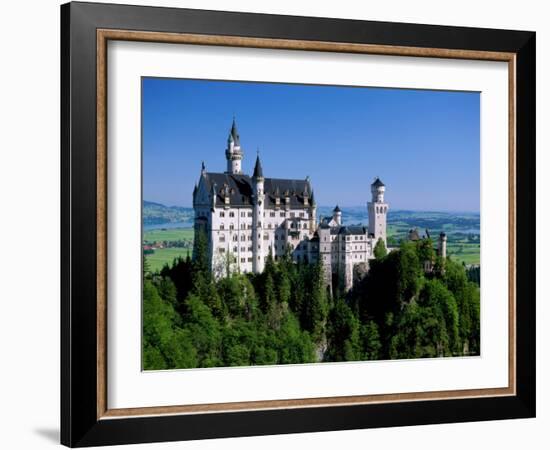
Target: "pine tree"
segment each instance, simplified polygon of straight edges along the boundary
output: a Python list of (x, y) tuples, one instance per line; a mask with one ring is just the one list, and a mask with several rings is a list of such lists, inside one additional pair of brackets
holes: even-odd
[(375, 245), (374, 251), (373, 252), (376, 259), (379, 260), (383, 258), (387, 255), (387, 250), (384, 241), (380, 238), (379, 238)]

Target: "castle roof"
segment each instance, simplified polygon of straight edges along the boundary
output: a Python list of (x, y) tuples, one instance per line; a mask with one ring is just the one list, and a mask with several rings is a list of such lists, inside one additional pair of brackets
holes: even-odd
[(348, 226), (343, 226), (340, 232), (340, 234), (349, 235), (363, 235), (367, 233), (367, 228), (363, 226), (357, 225), (352, 225)]
[(363, 235), (367, 234), (367, 228), (361, 225), (345, 225), (343, 226), (339, 226), (331, 227), (330, 234), (333, 235)]
[(421, 239), (417, 229), (411, 229), (409, 232), (409, 240), (413, 241), (417, 241)]
[(377, 187), (383, 187), (385, 186), (383, 182), (381, 181), (379, 177), (376, 177), (376, 178), (372, 184), (372, 186)]
[[(236, 207), (251, 207), (253, 204), (252, 198), (253, 194), (253, 180), (250, 176), (241, 174), (216, 173), (208, 172), (204, 174), (204, 182), (208, 191), (210, 191), (215, 183), (216, 189), (216, 207), (221, 207), (225, 205), (224, 195), (227, 193), (229, 197), (229, 206)], [(303, 194), (307, 183), (308, 187), (307, 190), (311, 191), (311, 186), (308, 180), (279, 179), (273, 178), (265, 178), (264, 185), (265, 201), (263, 206), (267, 209), (275, 209), (277, 195), (280, 200), (280, 208), (286, 205), (285, 198), (289, 197), (289, 204), (291, 208), (309, 208), (309, 205), (305, 205)]]
[(334, 212), (341, 212), (341, 210), (337, 204), (333, 211)]
[(254, 178), (257, 178), (262, 177), (263, 179), (263, 171), (260, 160), (259, 156), (258, 154), (256, 161), (254, 170), (253, 175)]
[(237, 128), (235, 118), (233, 118), (232, 126), (230, 132), (230, 140), (233, 140), (235, 146), (240, 146), (240, 137)]

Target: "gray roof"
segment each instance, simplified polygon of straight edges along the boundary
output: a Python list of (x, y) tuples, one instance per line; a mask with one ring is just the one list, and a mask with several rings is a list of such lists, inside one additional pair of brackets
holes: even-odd
[(381, 181), (379, 177), (376, 177), (376, 178), (372, 184), (372, 186), (377, 187), (381, 187), (385, 186), (383, 182)]
[(331, 227), (330, 231), (333, 236), (338, 234), (345, 235), (365, 235), (367, 232), (367, 228), (363, 226), (359, 225), (349, 225), (347, 226), (341, 226)]
[(254, 170), (253, 175), (254, 178), (262, 177), (263, 179), (263, 171), (260, 160), (259, 156), (258, 154), (256, 161)]
[(411, 229), (408, 236), (409, 240), (414, 241), (420, 240), (421, 239), (417, 229)]
[[(230, 197), (230, 206), (241, 207), (252, 206), (253, 186), (253, 179), (247, 175), (241, 175), (222, 173), (214, 173), (208, 172), (203, 175), (208, 191), (212, 190), (213, 185), (215, 185), (216, 193), (216, 206), (221, 206), (225, 205), (224, 199), (226, 194)], [(274, 209), (276, 204), (276, 196), (278, 195), (280, 199), (280, 206), (285, 207), (285, 197), (289, 196), (291, 208), (309, 208), (304, 205), (304, 194), (307, 184), (307, 192), (311, 192), (311, 186), (308, 180), (300, 180), (265, 178), (264, 183), (265, 200), (264, 207), (267, 209)]]
[(349, 226), (344, 226), (340, 232), (341, 234), (350, 235), (363, 235), (367, 233), (367, 228), (363, 226), (359, 225), (353, 225)]
[(336, 206), (333, 210), (333, 212), (341, 212), (341, 210), (337, 204)]
[(240, 137), (237, 128), (235, 118), (233, 118), (232, 126), (230, 132), (230, 140), (231, 138), (236, 146), (240, 146)]

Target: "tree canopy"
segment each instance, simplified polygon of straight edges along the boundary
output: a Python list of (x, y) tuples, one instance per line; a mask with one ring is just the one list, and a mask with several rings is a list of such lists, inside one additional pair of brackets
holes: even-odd
[[(152, 274), (145, 259), (143, 266), (143, 366), (145, 370), (201, 367), (307, 363), (312, 362), (420, 358), (479, 354), (479, 286), (463, 266), (448, 259), (444, 261), (437, 260), (431, 241), (402, 242), (399, 248), (388, 253), (381, 239), (375, 246), (375, 259), (370, 261), (370, 268), (347, 294), (335, 288), (332, 295), (325, 284), (325, 278), (321, 264), (295, 264), (288, 255), (275, 261), (269, 255), (262, 274), (242, 274), (231, 271), (221, 278), (215, 277), (209, 271), (206, 238), (198, 233), (194, 250), (194, 260), (178, 258), (158, 272)], [(436, 262), (426, 267), (425, 261)]]

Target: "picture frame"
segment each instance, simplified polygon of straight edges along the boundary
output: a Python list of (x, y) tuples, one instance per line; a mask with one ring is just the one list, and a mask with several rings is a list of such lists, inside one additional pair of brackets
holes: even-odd
[[(72, 2), (61, 6), (61, 440), (62, 444), (72, 447), (245, 436), (534, 417), (536, 409), (535, 388), (535, 36), (533, 32), (256, 14)], [(508, 243), (510, 280), (508, 285), (509, 327), (509, 385), (505, 388), (339, 397), (324, 397), (194, 405), (150, 406), (145, 408), (111, 409), (107, 403), (107, 245), (107, 94), (107, 42), (128, 41), (247, 48), (307, 51), (434, 58), (499, 61), (507, 62), (509, 73), (509, 190)]]

